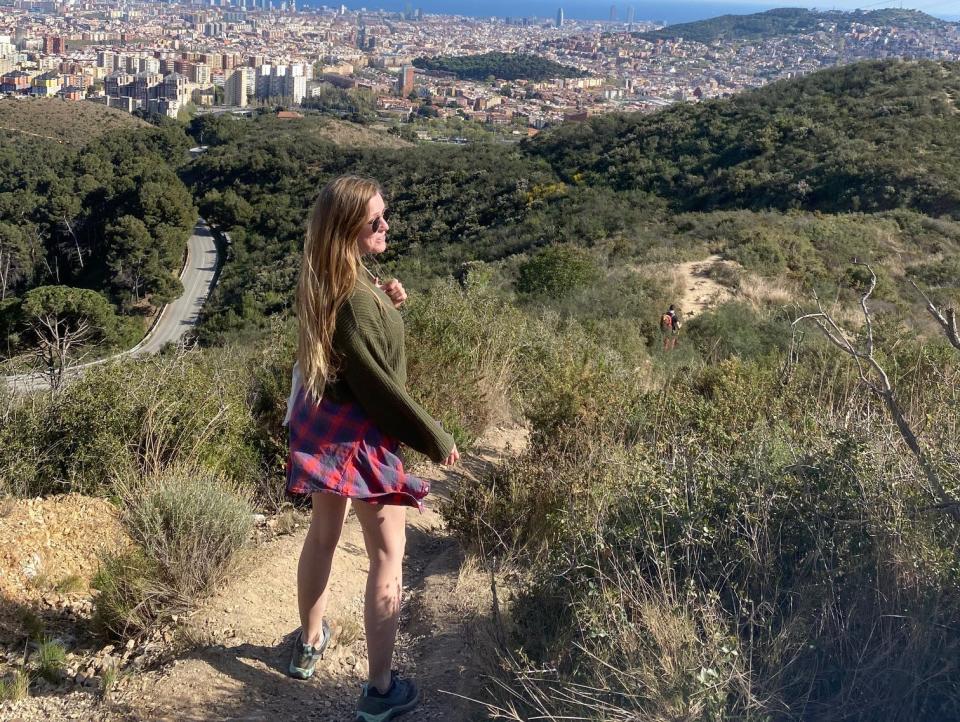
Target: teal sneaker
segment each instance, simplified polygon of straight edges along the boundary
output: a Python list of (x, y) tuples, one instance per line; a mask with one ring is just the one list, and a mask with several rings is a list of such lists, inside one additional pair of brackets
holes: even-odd
[(316, 663), (321, 659), (331, 637), (331, 631), (327, 622), (323, 619), (322, 626), (322, 638), (319, 644), (314, 646), (303, 643), (302, 628), (298, 633), (296, 640), (294, 641), (292, 654), (288, 669), (289, 676), (300, 679), (308, 679), (313, 675)]
[(384, 722), (400, 715), (414, 708), (419, 703), (419, 693), (415, 684), (410, 680), (402, 678), (392, 671), (390, 686), (386, 693), (381, 693), (375, 689), (371, 689), (367, 683), (363, 685), (356, 716), (356, 722)]

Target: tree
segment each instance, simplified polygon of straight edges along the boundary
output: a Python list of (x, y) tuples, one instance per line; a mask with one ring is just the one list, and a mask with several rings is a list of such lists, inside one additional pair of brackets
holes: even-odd
[[(812, 320), (831, 343), (854, 360), (862, 384), (883, 401), (902, 438), (915, 457), (928, 482), (929, 492), (937, 501), (936, 507), (947, 513), (960, 525), (960, 502), (944, 486), (929, 449), (919, 440), (911, 424), (886, 371), (877, 360), (875, 354), (873, 317), (868, 307), (868, 302), (877, 285), (877, 277), (871, 265), (860, 262), (853, 263), (869, 274), (869, 286), (860, 298), (860, 306), (864, 321), (865, 337), (861, 346), (840, 326), (832, 315), (824, 309), (819, 299), (814, 296), (818, 308), (817, 312), (803, 315), (793, 321), (794, 326), (806, 320)], [(929, 310), (941, 325), (952, 344), (956, 336), (956, 327), (953, 313), (948, 322), (925, 296)]]
[(154, 242), (145, 224), (139, 219), (129, 215), (124, 215), (117, 222), (107, 226), (105, 235), (107, 242), (107, 266), (112, 274), (112, 283), (118, 290), (130, 292), (136, 301), (139, 301), (148, 277), (155, 276), (160, 265)]
[(9, 293), (15, 293), (17, 286), (31, 274), (33, 269), (29, 236), (18, 226), (8, 222), (0, 221), (0, 301), (5, 300)]
[(52, 389), (59, 388), (63, 381), (65, 372), (73, 361), (79, 360), (78, 352), (97, 344), (110, 341), (115, 333), (117, 321), (113, 308), (102, 295), (92, 290), (60, 286), (43, 286), (31, 290), (24, 295), (21, 310), (23, 320), (36, 339), (36, 355)]

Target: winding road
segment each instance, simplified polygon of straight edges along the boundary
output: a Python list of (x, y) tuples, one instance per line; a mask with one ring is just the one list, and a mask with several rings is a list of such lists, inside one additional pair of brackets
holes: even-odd
[[(211, 231), (203, 219), (199, 218), (188, 241), (186, 262), (180, 277), (184, 290), (181, 296), (163, 308), (158, 318), (141, 342), (134, 347), (110, 357), (70, 368), (67, 374), (76, 375), (86, 368), (125, 356), (137, 356), (157, 353), (168, 343), (176, 344), (197, 324), (200, 312), (215, 284), (218, 261), (218, 251)], [(40, 372), (3, 377), (8, 387), (16, 393), (31, 392), (48, 388), (49, 384), (46, 376)]]

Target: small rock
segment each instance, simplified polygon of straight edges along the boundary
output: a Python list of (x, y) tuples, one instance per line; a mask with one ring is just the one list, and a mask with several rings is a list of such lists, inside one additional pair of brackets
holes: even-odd
[(357, 658), (351, 654), (346, 657), (345, 660), (346, 664), (352, 667), (356, 666), (357, 662)]
[(126, 649), (129, 650), (133, 650), (133, 649), (135, 645), (135, 640), (131, 639), (127, 641), (126, 645)]
[(101, 650), (101, 653), (105, 655), (109, 655), (115, 650), (115, 646), (111, 644), (106, 646)]

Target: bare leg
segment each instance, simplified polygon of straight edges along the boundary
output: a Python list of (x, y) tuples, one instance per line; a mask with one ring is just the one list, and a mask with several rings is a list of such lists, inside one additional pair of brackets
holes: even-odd
[(347, 508), (347, 499), (333, 494), (315, 493), (312, 497), (312, 518), (298, 564), (297, 580), (298, 602), (303, 641), (313, 646), (320, 641), (322, 633), (322, 623), (328, 599), (328, 584), (333, 558), (343, 525)]
[(377, 505), (355, 500), (354, 507), (362, 528), (370, 565), (367, 579), (365, 600), (364, 615), (369, 664), (369, 685), (385, 693), (390, 684), (392, 659), (399, 618), (402, 583), (402, 563), (405, 546), (405, 525), (406, 507), (394, 505)]

